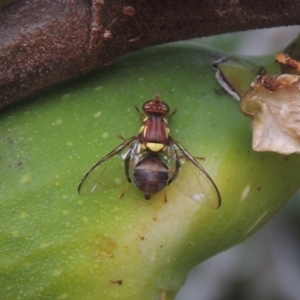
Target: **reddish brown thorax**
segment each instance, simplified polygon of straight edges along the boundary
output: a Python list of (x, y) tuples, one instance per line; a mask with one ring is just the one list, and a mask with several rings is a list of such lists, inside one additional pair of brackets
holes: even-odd
[(153, 152), (158, 152), (163, 150), (169, 143), (169, 131), (167, 119), (163, 117), (168, 114), (169, 110), (169, 106), (164, 102), (160, 100), (157, 95), (153, 100), (146, 101), (143, 105), (143, 111), (148, 115), (143, 120), (143, 124), (139, 132), (139, 140), (142, 145), (142, 150), (149, 150)]

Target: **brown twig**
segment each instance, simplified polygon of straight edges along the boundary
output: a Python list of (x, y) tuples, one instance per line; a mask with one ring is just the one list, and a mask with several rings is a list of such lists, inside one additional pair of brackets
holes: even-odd
[(277, 26), (299, 24), (300, 2), (289, 0), (274, 1), (268, 0), (261, 1), (251, 0), (156, 0), (152, 1), (148, 0), (63, 0), (57, 1), (43, 0), (20, 0), (2, 9), (0, 16), (0, 108), (36, 91), (53, 84), (77, 77), (112, 61), (120, 55), (147, 47), (173, 41), (243, 30)]

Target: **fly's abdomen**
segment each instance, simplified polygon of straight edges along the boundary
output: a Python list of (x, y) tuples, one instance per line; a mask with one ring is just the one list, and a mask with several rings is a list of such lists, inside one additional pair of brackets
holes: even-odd
[(133, 174), (133, 180), (136, 187), (140, 189), (145, 195), (145, 199), (150, 199), (150, 196), (157, 193), (162, 190), (167, 186), (169, 178), (169, 169), (167, 165), (162, 161), (159, 155), (149, 154), (139, 162), (136, 164)]

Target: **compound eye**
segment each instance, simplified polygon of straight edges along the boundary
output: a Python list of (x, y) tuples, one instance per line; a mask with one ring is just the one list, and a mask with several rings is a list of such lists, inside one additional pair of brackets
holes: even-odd
[(148, 114), (153, 114), (166, 115), (169, 111), (169, 107), (166, 103), (162, 101), (157, 97), (155, 99), (147, 101), (143, 104), (143, 111)]
[(148, 100), (150, 101), (147, 101), (144, 103), (142, 108), (145, 113), (150, 112), (151, 112), (153, 108), (152, 101), (153, 100)]
[(161, 102), (161, 110), (165, 113), (163, 114), (168, 114), (169, 112), (169, 107), (165, 102)]

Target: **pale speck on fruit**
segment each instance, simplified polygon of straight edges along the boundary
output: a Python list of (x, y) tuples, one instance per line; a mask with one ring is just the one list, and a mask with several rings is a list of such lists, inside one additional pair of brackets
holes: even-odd
[(97, 111), (99, 112), (94, 113), (93, 117), (96, 118), (100, 117), (102, 115), (102, 111)]
[(21, 184), (25, 184), (31, 181), (29, 180), (31, 179), (29, 174), (25, 174), (21, 177), (20, 182)]
[(251, 188), (250, 185), (247, 185), (243, 191), (242, 193), (241, 200), (242, 201), (244, 201), (248, 195), (250, 191)]
[(104, 132), (102, 135), (103, 138), (107, 139), (109, 135), (108, 132)]

